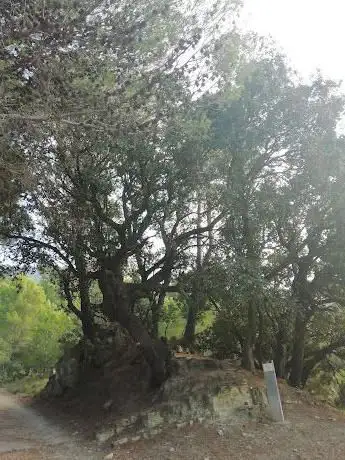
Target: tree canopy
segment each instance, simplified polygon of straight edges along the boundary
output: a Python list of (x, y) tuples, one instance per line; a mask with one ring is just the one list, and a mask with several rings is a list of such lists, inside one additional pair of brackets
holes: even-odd
[(337, 83), (318, 75), (309, 83), (303, 83), (271, 44), (259, 37), (241, 34), (235, 25), (240, 2), (145, 1), (141, 2), (89, 0), (70, 2), (28, 0), (5, 2), (0, 6), (2, 49), (0, 59), (1, 87), (1, 154), (4, 160), (0, 175), (4, 205), (1, 211), (0, 229), (9, 269), (23, 271), (35, 266), (53, 272), (58, 278), (69, 310), (80, 319), (85, 336), (92, 341), (95, 337), (94, 312), (100, 310), (109, 320), (119, 322), (143, 347), (146, 358), (152, 369), (153, 383), (161, 384), (167, 373), (154, 345), (161, 315), (166, 313), (165, 294), (174, 292), (186, 299), (188, 310), (185, 341), (194, 342), (196, 320), (204, 310), (212, 308), (216, 313), (216, 322), (227, 324), (234, 349), (242, 355), (243, 366), (252, 370), (266, 359), (274, 358), (280, 376), (289, 376), (291, 384), (302, 385), (315, 367), (328, 354), (345, 345), (340, 338), (326, 340), (322, 324), (343, 305), (344, 279), (344, 211), (343, 207), (344, 167), (344, 140), (336, 129), (344, 109), (344, 98)]

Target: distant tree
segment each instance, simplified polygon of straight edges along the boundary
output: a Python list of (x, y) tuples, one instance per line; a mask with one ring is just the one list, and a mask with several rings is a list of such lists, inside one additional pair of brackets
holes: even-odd
[[(291, 294), (299, 306), (302, 301), (299, 292), (300, 282), (291, 285), (290, 281), (300, 261), (310, 262), (303, 275), (306, 283), (312, 272), (312, 265), (320, 263), (319, 255), (326, 233), (329, 245), (342, 244), (340, 198), (343, 192), (341, 186), (342, 169), (340, 165), (343, 152), (337, 141), (336, 126), (343, 109), (343, 98), (336, 83), (318, 78), (310, 85), (301, 85), (294, 83), (291, 73), (281, 56), (273, 54), (243, 67), (238, 97), (226, 98), (226, 89), (204, 99), (214, 136), (209, 146), (215, 150), (215, 163), (218, 169), (217, 185), (228, 213), (216, 245), (218, 262), (222, 261), (229, 273), (226, 289), (230, 298), (228, 304), (238, 310), (246, 311), (246, 331), (242, 340), (243, 364), (247, 369), (254, 370), (260, 322), (265, 314), (264, 310), (265, 298), (276, 282), (284, 289), (292, 288)], [(323, 214), (323, 226), (315, 226), (314, 218)], [(303, 342), (303, 334), (296, 330), (296, 336)], [(312, 310), (309, 298), (304, 309)], [(294, 364), (291, 369), (291, 382), (294, 382)], [(315, 245), (315, 254), (309, 243)]]
[(77, 337), (77, 326), (71, 317), (64, 313), (57, 304), (51, 304), (45, 295), (43, 288), (33, 280), (24, 276), (19, 276), (15, 279), (3, 278), (0, 282), (0, 334), (2, 346), (1, 359), (2, 369), (8, 372), (9, 376), (19, 370), (26, 374), (31, 370), (43, 371), (52, 368), (61, 355), (62, 349), (60, 341), (64, 335), (75, 331)]

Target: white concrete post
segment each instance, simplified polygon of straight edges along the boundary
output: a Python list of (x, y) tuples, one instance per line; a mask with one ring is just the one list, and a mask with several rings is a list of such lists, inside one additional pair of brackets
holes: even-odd
[(273, 420), (280, 422), (284, 422), (284, 416), (282, 408), (279, 390), (277, 382), (275, 370), (273, 361), (263, 364), (264, 375), (267, 391), (267, 395), (268, 399), (269, 407)]

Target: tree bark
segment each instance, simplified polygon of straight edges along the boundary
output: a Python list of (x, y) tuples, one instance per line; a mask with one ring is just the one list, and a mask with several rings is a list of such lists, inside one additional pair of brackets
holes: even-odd
[(83, 334), (92, 341), (94, 340), (95, 336), (95, 329), (93, 317), (91, 310), (91, 304), (89, 295), (90, 281), (87, 275), (86, 266), (84, 257), (83, 252), (83, 243), (82, 238), (79, 234), (77, 238), (76, 250), (77, 250), (75, 259), (78, 279), (78, 283), (80, 298), (80, 305)]
[(64, 291), (65, 296), (67, 301), (68, 309), (77, 316), (81, 323), (84, 336), (93, 342), (95, 337), (95, 331), (94, 322), (91, 314), (89, 297), (88, 292), (88, 285), (83, 287), (83, 283), (79, 283), (79, 292), (81, 300), (81, 309), (79, 310), (74, 304), (72, 294), (70, 288), (69, 281), (67, 277), (62, 277), (62, 283)]
[(184, 342), (188, 344), (192, 344), (194, 341), (195, 337), (196, 325), (197, 317), (196, 306), (196, 302), (197, 302), (193, 295), (192, 294), (191, 302), (190, 300), (188, 311), (187, 320), (185, 329), (184, 334)]
[[(313, 370), (320, 361), (318, 360), (311, 360), (304, 364), (302, 374), (300, 387), (304, 388)], [(327, 355), (324, 356), (324, 357), (325, 358)]]
[(291, 369), (289, 379), (289, 384), (296, 387), (300, 387), (302, 385), (302, 381), (304, 362), (305, 341), (306, 329), (306, 322), (300, 305), (296, 314), (294, 333), (293, 347), (291, 363)]
[[(250, 276), (255, 274), (260, 265), (255, 246), (255, 230), (250, 217), (249, 208), (249, 199), (246, 190), (244, 189), (240, 198), (240, 201), (242, 209), (242, 251), (246, 258), (247, 267), (246, 274)], [(255, 370), (255, 365), (254, 352), (256, 340), (257, 328), (257, 302), (254, 291), (252, 292), (248, 300), (247, 321), (244, 343), (244, 347), (242, 355), (242, 366), (253, 373)]]
[(111, 321), (116, 321), (129, 332), (131, 336), (140, 346), (143, 351), (144, 356), (151, 369), (151, 382), (152, 386), (160, 386), (165, 380), (167, 376), (166, 363), (163, 357), (158, 352), (148, 332), (141, 322), (138, 317), (131, 313), (130, 308), (130, 301), (126, 287), (121, 277), (108, 270), (103, 270), (100, 276), (99, 283), (103, 296), (104, 311)]
[[(195, 278), (193, 282), (192, 291), (190, 295), (190, 301), (188, 305), (188, 312), (186, 325), (184, 333), (184, 342), (188, 344), (193, 344), (195, 338), (196, 326), (197, 319), (198, 313), (203, 307), (205, 303), (204, 295), (202, 293), (202, 287), (200, 282), (200, 278), (202, 275), (202, 235), (198, 233), (196, 237), (196, 244), (197, 248), (196, 259), (196, 269)], [(202, 224), (202, 209), (201, 200), (198, 196), (197, 219), (197, 229), (200, 229)]]
[(187, 320), (184, 333), (184, 342), (191, 345), (194, 343), (196, 332), (196, 328), (198, 316), (199, 312), (205, 310), (206, 301), (206, 297), (202, 290), (199, 280), (196, 280), (190, 295), (190, 299), (188, 311)]
[(84, 279), (82, 276), (79, 281), (80, 300), (81, 310), (81, 318), (82, 324), (83, 334), (92, 341), (94, 341), (95, 335), (95, 327), (93, 317), (91, 311), (91, 305), (89, 295), (89, 285), (88, 280)]
[(247, 325), (246, 332), (244, 342), (244, 347), (242, 355), (242, 366), (249, 371), (254, 372), (255, 370), (254, 350), (255, 346), (256, 336), (257, 311), (255, 302), (253, 299), (248, 302)]
[(278, 331), (276, 335), (276, 342), (274, 352), (274, 363), (277, 377), (281, 378), (285, 378), (286, 372), (286, 347), (285, 332), (284, 327), (280, 322), (278, 326)]
[(158, 296), (158, 300), (157, 298), (153, 300), (151, 307), (152, 317), (152, 323), (151, 334), (154, 339), (157, 339), (159, 334), (159, 323), (161, 316), (162, 309), (166, 295), (165, 292), (161, 292)]
[(262, 369), (262, 366), (264, 358), (263, 352), (264, 342), (264, 327), (263, 316), (259, 308), (258, 310), (258, 337), (256, 341), (255, 342), (255, 358), (257, 362), (259, 369)]

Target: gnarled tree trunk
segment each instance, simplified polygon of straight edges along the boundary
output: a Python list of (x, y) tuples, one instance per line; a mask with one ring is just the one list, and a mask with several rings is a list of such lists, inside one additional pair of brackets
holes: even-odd
[(148, 332), (137, 316), (132, 313), (130, 309), (130, 300), (126, 286), (121, 277), (109, 270), (103, 270), (100, 275), (99, 279), (99, 283), (103, 296), (103, 305), (104, 311), (110, 320), (117, 321), (120, 325), (126, 329), (134, 340), (139, 343), (145, 357), (151, 369), (151, 382), (153, 386), (159, 386), (164, 382), (167, 376), (166, 363), (164, 359), (157, 350)]

